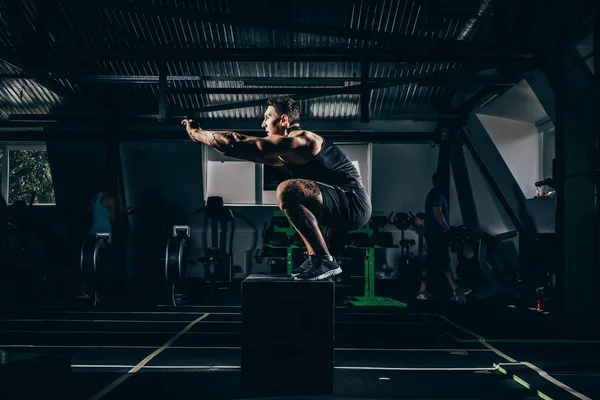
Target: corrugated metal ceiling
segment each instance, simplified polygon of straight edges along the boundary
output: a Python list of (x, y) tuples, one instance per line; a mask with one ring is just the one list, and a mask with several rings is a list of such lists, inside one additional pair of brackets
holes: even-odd
[[(5, 119), (12, 114), (49, 114), (53, 108), (62, 105), (63, 99), (55, 93), (32, 79), (12, 78), (7, 77), (0, 79), (0, 116)], [(17, 76), (21, 71), (8, 63), (0, 61), (0, 74), (5, 75), (13, 75)]]
[[(323, 2), (309, 1), (282, 4), (270, 1), (159, 1), (98, 1), (90, 5), (84, 2), (69, 0), (58, 3), (52, 17), (46, 19), (51, 49), (162, 48), (200, 48), (301, 47), (362, 49), (378, 44), (364, 39), (334, 37), (321, 34), (283, 31), (270, 28), (266, 21), (289, 15), (289, 23), (301, 25), (301, 30), (310, 31), (310, 24), (331, 28), (350, 29), (419, 37), (456, 38), (461, 25), (477, 12), (478, 0), (389, 0), (367, 1), (358, 0), (336, 3), (335, 7), (323, 7)], [(166, 65), (167, 75), (182, 77), (193, 76), (199, 79), (168, 80), (168, 89), (233, 88), (274, 88), (276, 84), (247, 86), (243, 78), (353, 78), (335, 85), (358, 84), (362, 69), (358, 62), (233, 62), (169, 61)], [(0, 82), (0, 100), (5, 114), (36, 113), (45, 114), (64, 106), (73, 92), (84, 91), (89, 95), (100, 89), (100, 83), (74, 83), (66, 79), (54, 81), (62, 89), (59, 95), (30, 79), (2, 78)], [(372, 91), (370, 101), (371, 119), (395, 119), (407, 113), (435, 113), (437, 105), (454, 93), (455, 88), (411, 83)], [(109, 86), (115, 108), (126, 107), (130, 113), (157, 114), (159, 93), (158, 84), (121, 84)], [(357, 118), (360, 113), (360, 96), (355, 94), (325, 96), (301, 101), (305, 118)], [(99, 75), (156, 76), (160, 73), (156, 61), (104, 61), (73, 65), (66, 59), (62, 66), (72, 72)], [(261, 94), (170, 93), (165, 97), (169, 110), (197, 109), (217, 105), (263, 99), (270, 96)], [(15, 27), (11, 20), (14, 10), (0, 8), (1, 20), (4, 28), (0, 34), (0, 45), (17, 47), (28, 43), (27, 31), (36, 25), (34, 0), (21, 0), (19, 7), (30, 27)], [(398, 78), (460, 67), (460, 63), (401, 63), (380, 62), (371, 64), (370, 78)], [(262, 116), (263, 106), (202, 113), (202, 118), (253, 118)], [(282, 88), (282, 94), (292, 94), (296, 88), (327, 87), (314, 82), (310, 85)], [(2, 74), (27, 72), (3, 66)], [(287, 15), (281, 7), (288, 7), (292, 10)]]

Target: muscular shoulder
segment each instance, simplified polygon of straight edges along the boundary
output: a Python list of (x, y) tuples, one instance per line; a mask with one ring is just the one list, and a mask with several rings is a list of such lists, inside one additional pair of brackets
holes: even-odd
[(300, 130), (296, 131), (293, 131), (288, 137), (292, 138), (299, 143), (301, 143), (302, 147), (314, 149), (319, 149), (323, 141), (323, 138), (317, 134), (311, 131), (305, 130)]
[(105, 194), (101, 200), (103, 207), (107, 208), (112, 207), (115, 205), (116, 201), (115, 197), (111, 194)]

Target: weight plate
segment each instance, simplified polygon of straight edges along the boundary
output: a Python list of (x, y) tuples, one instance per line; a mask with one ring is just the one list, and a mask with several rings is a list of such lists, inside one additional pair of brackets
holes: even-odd
[(95, 237), (91, 236), (87, 236), (84, 240), (81, 247), (80, 264), (80, 272), (85, 275), (92, 275), (94, 272), (94, 266), (96, 251), (96, 241)]
[(181, 238), (173, 237), (168, 240), (166, 248), (165, 261), (165, 278), (169, 284), (170, 283), (178, 282), (186, 276), (186, 272), (189, 255), (187, 241)]
[(97, 239), (95, 244), (94, 253), (94, 272), (96, 277), (102, 277), (105, 273), (106, 267), (105, 269), (105, 264), (106, 244), (105, 240)]
[(180, 279), (185, 279), (187, 276), (187, 265), (189, 261), (189, 253), (188, 244), (187, 240), (181, 240), (179, 250), (179, 275)]

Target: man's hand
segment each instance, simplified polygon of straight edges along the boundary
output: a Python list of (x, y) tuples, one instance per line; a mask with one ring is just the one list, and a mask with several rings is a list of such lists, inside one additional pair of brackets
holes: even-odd
[(187, 133), (192, 140), (196, 142), (200, 142), (200, 128), (199, 124), (195, 121), (191, 119), (185, 119), (181, 121), (181, 125), (185, 125)]

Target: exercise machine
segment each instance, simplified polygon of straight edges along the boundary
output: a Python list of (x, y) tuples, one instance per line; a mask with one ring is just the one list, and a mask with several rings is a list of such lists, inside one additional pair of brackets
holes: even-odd
[[(35, 262), (32, 258), (31, 249), (35, 233), (32, 222), (31, 211), (36, 195), (34, 191), (28, 203), (23, 200), (17, 200), (8, 206), (4, 205), (2, 213), (1, 244), (2, 267), (13, 271), (18, 275), (31, 276), (33, 272), (29, 270), (34, 267)], [(21, 275), (19, 272), (25, 272)]]
[(230, 285), (232, 281), (233, 255), (233, 245), (235, 226), (235, 216), (233, 212), (230, 208), (224, 206), (223, 197), (212, 196), (207, 198), (205, 213), (205, 229), (210, 223), (211, 241), (210, 246), (206, 245), (206, 251), (204, 256), (197, 258), (204, 265), (204, 279), (211, 289), (217, 284), (221, 284)]
[(396, 278), (403, 278), (407, 281), (412, 279), (413, 271), (413, 259), (412, 246), (416, 246), (416, 241), (413, 239), (405, 239), (405, 231), (413, 227), (414, 215), (410, 212), (391, 212), (388, 218), (388, 223), (400, 230), (401, 236), (399, 243), (399, 247), (401, 252), (400, 263), (399, 262)]
[(95, 235), (89, 235), (85, 237), (81, 245), (80, 258), (80, 274), (82, 282), (85, 286), (86, 292), (91, 295), (93, 305), (96, 306), (99, 304), (100, 298), (106, 288), (108, 273), (107, 262), (106, 257), (108, 248), (112, 243), (112, 233), (98, 233)]
[(8, 206), (2, 197), (0, 204), (0, 282), (2, 294), (17, 299), (18, 303), (41, 300), (48, 288), (48, 276), (51, 270), (48, 265), (46, 248), (39, 234), (39, 225), (32, 214), (33, 205), (37, 194), (34, 191), (28, 201), (18, 199)]
[[(263, 245), (262, 249), (257, 249), (254, 258), (260, 264), (266, 258), (269, 266), (269, 275), (281, 275), (272, 271), (278, 272), (282, 269), (285, 271), (284, 274), (289, 276), (294, 267), (295, 254), (305, 248), (304, 244), (285, 214), (279, 210), (276, 210), (271, 218), (269, 227), (265, 224), (262, 235), (263, 241)], [(284, 264), (284, 268), (277, 268)]]
[(470, 229), (462, 226), (452, 228), (452, 238), (450, 242), (450, 249), (457, 254), (458, 263), (456, 271), (459, 279), (475, 290), (468, 296), (482, 300), (509, 294), (518, 294), (529, 288), (534, 289), (535, 283), (526, 281), (521, 278), (518, 268), (511, 265), (509, 261), (502, 258), (501, 252), (497, 251), (501, 243), (517, 236), (519, 232), (515, 230), (496, 235), (492, 235), (485, 232)]
[[(232, 210), (224, 206), (222, 197), (210, 196), (202, 207), (191, 214), (185, 219), (186, 224), (192, 216), (201, 212), (205, 213), (204, 227), (206, 232), (210, 224), (211, 239), (210, 246), (207, 242), (204, 255), (194, 260), (190, 255), (191, 225), (173, 225), (172, 230), (172, 235), (168, 238), (165, 249), (164, 266), (163, 274), (172, 304), (176, 307), (187, 304), (186, 281), (190, 276), (190, 266), (198, 265), (200, 261), (204, 269), (204, 281), (208, 286), (209, 291), (217, 284), (230, 284), (232, 280), (233, 252), (233, 238), (235, 226), (235, 219)], [(229, 248), (225, 247), (225, 242), (229, 242)]]
[(170, 295), (172, 303), (176, 307), (181, 305), (185, 302), (185, 297), (183, 291), (183, 285), (184, 281), (189, 275), (189, 265), (192, 263), (189, 256), (189, 249), (190, 227), (186, 225), (173, 225), (172, 236), (168, 239), (165, 251), (164, 270), (165, 279), (170, 290)]
[(398, 246), (393, 244), (393, 237), (391, 232), (385, 232), (383, 229), (388, 222), (388, 217), (374, 211), (369, 221), (363, 228), (349, 232), (349, 239), (350, 243), (346, 244), (346, 249), (355, 249), (364, 250), (364, 296), (352, 296), (347, 300), (347, 304), (358, 306), (389, 306), (405, 308), (406, 304), (396, 300), (375, 295), (375, 249), (398, 248)]

